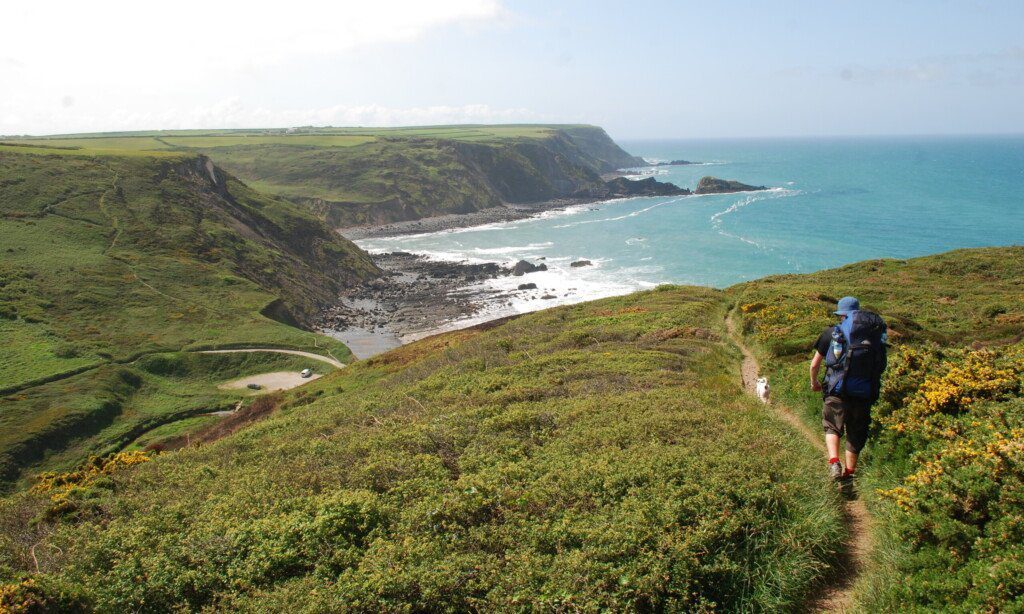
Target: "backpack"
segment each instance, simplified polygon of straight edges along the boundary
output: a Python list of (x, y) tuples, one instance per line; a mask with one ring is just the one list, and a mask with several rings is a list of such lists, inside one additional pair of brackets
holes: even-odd
[(825, 357), (826, 374), (823, 389), (825, 395), (861, 399), (873, 402), (877, 400), (880, 391), (881, 375), (887, 365), (887, 326), (880, 316), (870, 311), (858, 310), (849, 313), (842, 323), (835, 326), (832, 332), (832, 341)]

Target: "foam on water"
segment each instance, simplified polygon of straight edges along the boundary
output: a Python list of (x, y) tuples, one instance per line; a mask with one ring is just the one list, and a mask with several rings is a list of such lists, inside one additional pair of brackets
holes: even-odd
[[(776, 254), (776, 250), (766, 244), (741, 235), (732, 233), (723, 229), (723, 217), (736, 212), (753, 204), (770, 199), (792, 197), (801, 194), (800, 190), (781, 188), (772, 188), (765, 191), (754, 193), (731, 205), (726, 209), (711, 216), (710, 220), (714, 229), (722, 236), (735, 239), (752, 246), (766, 253)], [(780, 257), (791, 266), (793, 272), (799, 272), (803, 270), (801, 263), (791, 258), (784, 252)], [(795, 182), (786, 182), (791, 186)]]
[(660, 207), (678, 202), (687, 197), (680, 197), (655, 204), (620, 216), (590, 220), (586, 220), (555, 226), (553, 228), (568, 228), (579, 225), (601, 223), (619, 221), (631, 217), (635, 217), (643, 214)]

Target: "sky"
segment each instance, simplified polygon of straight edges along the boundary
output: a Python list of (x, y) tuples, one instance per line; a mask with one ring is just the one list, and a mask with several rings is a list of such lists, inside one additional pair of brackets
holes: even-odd
[(520, 0), (203, 1), (35, 0), (6, 6), (0, 32), (0, 135), (161, 129), (283, 127), (304, 125), (375, 126), (451, 123), (570, 122), (602, 125), (617, 139), (843, 135), (1024, 133), (1024, 0), (828, 0), (656, 2)]

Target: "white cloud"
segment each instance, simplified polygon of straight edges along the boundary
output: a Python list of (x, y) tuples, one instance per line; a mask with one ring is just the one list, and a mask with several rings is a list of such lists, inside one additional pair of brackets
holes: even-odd
[(203, 62), (212, 62), (216, 68), (272, 64), (307, 54), (333, 54), (366, 45), (412, 41), (433, 27), (457, 22), (492, 19), (500, 16), (501, 6), (494, 0), (397, 0), (355, 1), (292, 0), (288, 2), (183, 0), (159, 4), (126, 0), (83, 2), (79, 0), (40, 0), (6, 8), (4, 36), (0, 38), (0, 56), (30, 70), (38, 68), (82, 67), (92, 72), (117, 72), (128, 66), (148, 67), (152, 70), (203, 70)]
[[(181, 0), (171, 3), (153, 3), (134, 0), (37, 0), (5, 7), (0, 48), (0, 133), (55, 131), (122, 128), (106, 124), (117, 115), (127, 120), (146, 117), (209, 120), (243, 112), (219, 105), (174, 115), (173, 102), (210, 100), (225, 95), (218, 88), (225, 75), (243, 75), (269, 67), (290, 67), (309, 58), (332, 58), (364, 47), (410, 43), (439, 27), (495, 21), (505, 14), (498, 0), (398, 0), (350, 1), (292, 0), (288, 2)], [(372, 117), (417, 115), (418, 110), (379, 110), (341, 112)], [(425, 111), (425, 116), (444, 115), (445, 111)], [(258, 109), (247, 110), (250, 117), (258, 116)], [(311, 112), (282, 112), (285, 116)]]

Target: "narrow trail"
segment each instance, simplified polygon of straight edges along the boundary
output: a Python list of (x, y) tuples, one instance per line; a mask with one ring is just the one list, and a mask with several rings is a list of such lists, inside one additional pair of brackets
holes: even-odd
[[(865, 504), (856, 495), (851, 487), (843, 492), (843, 510), (848, 533), (834, 571), (821, 584), (817, 593), (805, 606), (809, 612), (851, 612), (853, 589), (857, 579), (867, 565), (872, 547), (871, 518)], [(726, 318), (727, 331), (734, 344), (739, 348), (743, 356), (741, 374), (743, 388), (756, 397), (756, 381), (760, 372), (760, 366), (756, 358), (744, 341), (738, 329), (734, 313), (730, 312)], [(825, 450), (823, 435), (809, 426), (788, 407), (777, 402), (768, 402), (778, 417), (789, 424), (824, 454)], [(822, 462), (822, 472), (826, 465)]]

